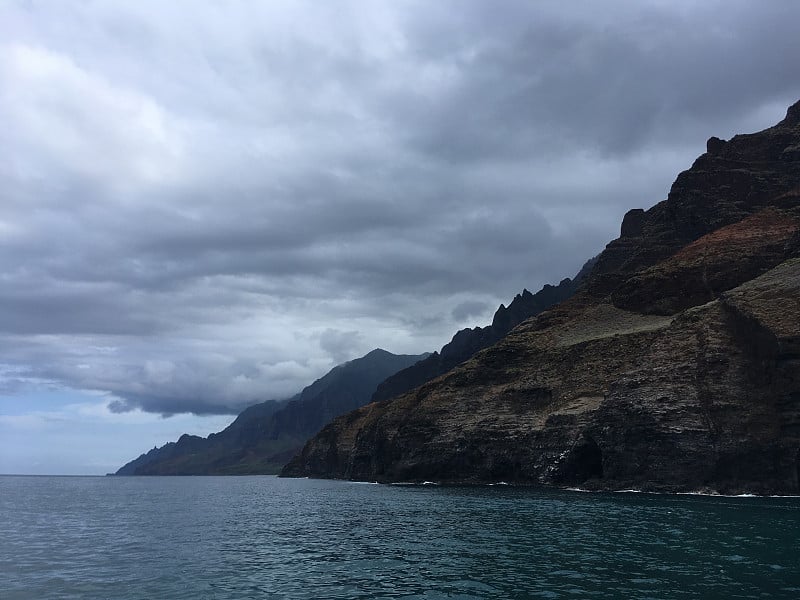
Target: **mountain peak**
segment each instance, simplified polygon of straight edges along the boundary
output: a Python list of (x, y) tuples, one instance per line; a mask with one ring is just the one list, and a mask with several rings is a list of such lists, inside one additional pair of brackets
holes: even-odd
[(362, 358), (378, 356), (382, 356), (391, 355), (392, 353), (381, 348), (375, 348), (362, 357)]

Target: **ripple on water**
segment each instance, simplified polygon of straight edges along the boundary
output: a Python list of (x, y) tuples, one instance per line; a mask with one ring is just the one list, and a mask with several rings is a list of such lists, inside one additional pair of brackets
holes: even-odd
[(0, 477), (0, 596), (4, 598), (242, 598), (261, 597), (285, 599), (326, 598), (668, 598), (745, 597), (796, 598), (800, 580), (797, 534), (798, 499), (738, 498), (580, 493), (499, 486), (485, 487), (355, 485), (341, 482), (279, 479), (271, 477), (200, 478), (50, 478)]

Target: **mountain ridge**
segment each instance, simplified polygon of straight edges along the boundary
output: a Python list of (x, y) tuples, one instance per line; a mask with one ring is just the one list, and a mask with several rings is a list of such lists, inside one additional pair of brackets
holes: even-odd
[(388, 375), (423, 358), (428, 355), (396, 355), (381, 349), (376, 349), (361, 357), (338, 365), (291, 398), (281, 401), (271, 400), (248, 407), (225, 429), (206, 438), (185, 434), (176, 441), (150, 451), (121, 467), (115, 475), (189, 475), (212, 474), (256, 474), (276, 472), (295, 454), (306, 440), (334, 417), (353, 409), (368, 401), (376, 385)]
[(510, 302), (508, 308), (502, 303), (495, 313), (491, 324), (484, 327), (466, 328), (458, 331), (448, 343), (425, 359), (391, 376), (379, 385), (372, 397), (372, 401), (384, 400), (409, 391), (447, 372), (459, 364), (467, 360), (477, 352), (497, 342), (517, 325), (526, 319), (536, 315), (572, 296), (582, 283), (594, 264), (595, 257), (586, 262), (578, 273), (573, 279), (565, 278), (556, 286), (545, 284), (535, 295), (525, 289)]
[(779, 494), (800, 494), (800, 243), (800, 101), (779, 124), (754, 134), (738, 135), (728, 141), (710, 138), (705, 153), (677, 177), (666, 199), (647, 210), (633, 209), (624, 217), (619, 235), (599, 256), (581, 288), (572, 297), (515, 327), (507, 336), (444, 375), (399, 396), (372, 403), (338, 419), (323, 429), (281, 473), (285, 476), (307, 476), (379, 481), (508, 482), (604, 489)]

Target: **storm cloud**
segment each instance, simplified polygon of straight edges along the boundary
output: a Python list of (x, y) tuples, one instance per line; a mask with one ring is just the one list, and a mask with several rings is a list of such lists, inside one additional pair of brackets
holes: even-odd
[(774, 124), (800, 95), (800, 5), (795, 2), (488, 2), (438, 2), (5, 2), (0, 9), (0, 254), (0, 390), (12, 395), (23, 387), (50, 386), (107, 394), (111, 410), (228, 415), (255, 401), (290, 396), (334, 365), (378, 347), (408, 354), (436, 350), (460, 327), (488, 324), (495, 307), (521, 291), (572, 276), (616, 234), (624, 211), (663, 200), (675, 176), (704, 151), (706, 138), (756, 130)]

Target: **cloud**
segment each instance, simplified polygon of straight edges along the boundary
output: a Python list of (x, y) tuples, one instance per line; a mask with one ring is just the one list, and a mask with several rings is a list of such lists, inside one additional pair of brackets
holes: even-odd
[(357, 331), (344, 331), (328, 328), (323, 331), (320, 335), (320, 346), (331, 358), (334, 363), (341, 363), (356, 356), (359, 349), (363, 347), (362, 335)]
[(111, 84), (102, 77), (80, 68), (70, 57), (38, 46), (13, 43), (0, 47), (0, 68), (5, 90), (2, 101), (3, 113), (17, 146), (16, 163), (31, 174), (46, 176), (49, 169), (56, 169), (104, 183), (110, 186), (123, 182), (128, 186), (139, 180), (147, 183), (163, 185), (178, 176), (182, 142), (176, 127), (180, 120), (168, 114), (151, 98), (135, 90)]
[(290, 396), (337, 363), (378, 347), (409, 354), (438, 349), (459, 327), (485, 325), (495, 307), (521, 291), (570, 277), (616, 233), (627, 208), (649, 206), (666, 197), (672, 179), (704, 150), (705, 139), (769, 126), (800, 96), (800, 40), (793, 32), (800, 10), (794, 3), (690, 2), (532, 3), (438, 2), (255, 3), (241, 1), (221, 7), (209, 2), (115, 2), (72, 4), (5, 3), (0, 10), (0, 118), (5, 125), (0, 157), (0, 365), (6, 365), (0, 384), (10, 394), (39, 382), (114, 395), (111, 409), (128, 412), (230, 414), (255, 401)]
[(485, 315), (488, 311), (492, 309), (487, 303), (475, 300), (470, 300), (460, 303), (454, 307), (451, 314), (454, 321), (459, 322), (463, 322), (471, 318)]
[(30, 404), (14, 408), (9, 400), (0, 395), (0, 473), (42, 474), (102, 474), (115, 471), (128, 460), (155, 446), (174, 440), (187, 431), (197, 435), (206, 435), (224, 428), (232, 417), (180, 415), (167, 419), (139, 410), (115, 413), (109, 407), (113, 399), (106, 395), (52, 390), (32, 395), (23, 393), (14, 400), (15, 404)]

